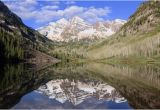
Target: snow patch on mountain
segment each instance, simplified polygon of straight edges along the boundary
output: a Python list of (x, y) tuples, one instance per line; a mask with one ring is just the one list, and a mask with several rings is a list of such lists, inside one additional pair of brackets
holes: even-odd
[(78, 41), (80, 40), (87, 39), (91, 40), (105, 38), (112, 35), (113, 34), (117, 32), (124, 23), (127, 21), (119, 19), (112, 20), (114, 21), (98, 22), (94, 24), (90, 24), (86, 22), (85, 21), (85, 20), (77, 16), (76, 16), (71, 19), (67, 20), (68, 19), (63, 18), (55, 22), (52, 22), (50, 23), (46, 26), (42, 27), (38, 29), (37, 29), (40, 33), (44, 35), (50, 39), (54, 41), (63, 41), (67, 42), (71, 40), (73, 41), (78, 40)]

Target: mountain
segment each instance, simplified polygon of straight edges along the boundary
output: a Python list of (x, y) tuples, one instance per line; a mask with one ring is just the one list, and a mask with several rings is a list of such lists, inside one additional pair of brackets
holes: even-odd
[(31, 50), (35, 50), (46, 51), (48, 50), (50, 45), (52, 45), (52, 42), (47, 38), (43, 36), (37, 31), (25, 25), (22, 21), (20, 17), (19, 17), (8, 9), (8, 8), (4, 3), (0, 1), (0, 56), (1, 60), (3, 59), (4, 61), (14, 59), (14, 60), (23, 59), (29, 55), (30, 54)]
[(123, 36), (126, 36), (138, 34), (150, 33), (151, 31), (155, 31), (157, 27), (158, 29), (159, 27), (160, 19), (159, 21), (160, 15), (160, 2), (158, 1), (149, 1), (147, 2), (142, 3), (140, 7), (137, 10), (132, 16), (130, 16), (129, 20), (121, 29), (119, 33)]
[(56, 80), (52, 80), (47, 83), (44, 85), (39, 87), (37, 91), (36, 89), (37, 92), (44, 94), (50, 98), (50, 99), (54, 99), (61, 103), (64, 103), (68, 101), (73, 105), (76, 106), (82, 103), (89, 98), (94, 97), (98, 98), (96, 99), (98, 100), (102, 100), (113, 101), (116, 103), (121, 103), (126, 101), (126, 99), (119, 94), (113, 87), (99, 81), (99, 82), (94, 83), (93, 81), (87, 82), (75, 81), (71, 81), (67, 79), (58, 79)]
[(160, 54), (160, 48), (159, 44), (160, 40), (160, 14), (160, 1), (146, 1), (141, 4), (141, 5), (133, 15), (129, 18), (128, 22), (124, 24), (118, 32), (108, 39), (93, 45), (88, 49), (88, 57), (99, 59), (108, 58), (118, 57), (119, 58), (142, 58), (158, 58)]
[(61, 19), (55, 22), (52, 22), (50, 23), (46, 26), (42, 27), (38, 29), (37, 29), (40, 33), (44, 35), (50, 39), (54, 41), (62, 41), (66, 42), (71, 41), (88, 40), (92, 40), (96, 39), (105, 38), (113, 34), (119, 30), (119, 28), (127, 21), (123, 20), (117, 19), (113, 21), (102, 22), (98, 22), (94, 24), (90, 24), (86, 22), (85, 21), (85, 20), (77, 16), (76, 16), (71, 19), (67, 20), (64, 18)]

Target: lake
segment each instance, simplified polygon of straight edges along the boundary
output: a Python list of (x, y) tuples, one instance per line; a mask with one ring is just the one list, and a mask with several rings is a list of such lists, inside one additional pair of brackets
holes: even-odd
[(38, 69), (33, 68), (35, 65), (25, 64), (11, 64), (1, 65), (0, 73), (0, 108), (21, 109), (37, 109), (41, 108), (48, 109), (119, 109), (152, 108), (160, 108), (160, 67), (157, 65), (111, 65), (99, 63), (75, 64), (77, 65), (69, 64), (58, 63), (53, 65), (46, 68)]

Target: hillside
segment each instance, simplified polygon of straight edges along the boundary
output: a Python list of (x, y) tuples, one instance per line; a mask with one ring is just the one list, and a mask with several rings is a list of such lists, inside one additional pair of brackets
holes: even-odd
[(0, 1), (0, 59), (5, 61), (8, 60), (22, 60), (30, 54), (31, 54), (31, 51), (29, 50), (39, 50), (43, 52), (49, 50), (50, 46), (52, 43), (49, 39), (43, 36), (37, 31), (27, 26), (22, 22), (21, 18), (9, 10), (7, 6), (5, 6), (5, 4)]
[(97, 44), (92, 45), (88, 50), (88, 57), (94, 58), (97, 59), (101, 59), (113, 57), (126, 58), (132, 57), (136, 58), (155, 58), (159, 57), (160, 53), (160, 6), (160, 1), (148, 1), (141, 4), (141, 5), (134, 14), (130, 17), (128, 21), (118, 32), (108, 39), (101, 42)]

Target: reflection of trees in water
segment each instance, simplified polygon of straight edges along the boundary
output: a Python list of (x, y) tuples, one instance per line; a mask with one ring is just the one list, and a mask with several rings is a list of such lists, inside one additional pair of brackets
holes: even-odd
[(9, 86), (15, 86), (13, 85), (18, 84), (22, 81), (20, 81), (21, 77), (23, 74), (23, 65), (19, 64), (21, 65), (11, 65), (7, 64), (9, 65), (5, 65), (1, 67), (0, 82), (0, 86), (1, 90), (7, 89), (7, 86), (9, 89)]
[(100, 70), (103, 74), (104, 73), (108, 75), (115, 75), (122, 76), (133, 79), (136, 81), (139, 81), (146, 84), (153, 86), (157, 88), (160, 88), (160, 67), (153, 65), (135, 66), (137, 67), (121, 66), (123, 65), (117, 66), (118, 65), (114, 66), (110, 65), (96, 64), (92, 64), (94, 65), (91, 65), (89, 69), (94, 70), (95, 67), (96, 70)]
[(17, 103), (18, 103), (21, 97), (29, 92), (30, 92), (36, 89), (41, 85), (46, 83), (48, 80), (48, 74), (43, 74), (45, 73), (40, 71), (38, 72), (34, 72), (33, 69), (28, 69), (27, 70), (26, 65), (22, 64), (16, 64), (10, 65), (12, 64), (8, 64), (6, 65), (1, 65), (0, 76), (0, 108), (9, 108), (13, 106)]
[(27, 65), (23, 64), (5, 64), (7, 65), (3, 65), (1, 70), (0, 71), (1, 71), (0, 84), (1, 90), (0, 88), (1, 92), (3, 89), (3, 91), (8, 88), (12, 88), (28, 82), (29, 80), (33, 79), (35, 75), (33, 71), (29, 70), (28, 70), (24, 67)]
[(100, 80), (102, 81), (97, 75), (93, 74), (90, 72), (86, 70), (87, 64), (79, 63), (81, 64), (74, 64), (64, 65), (60, 63), (58, 64), (56, 64), (49, 68), (48, 69), (48, 74), (49, 72), (51, 76), (49, 77), (52, 77), (52, 81), (54, 79), (66, 79), (66, 78), (70, 80), (76, 80), (74, 81), (79, 80), (84, 82), (84, 83), (89, 81), (93, 81), (93, 83), (97, 81), (101, 81)]
[[(0, 73), (0, 108), (9, 108), (13, 106), (17, 103), (18, 103), (22, 96), (36, 89), (40, 86), (44, 84), (50, 80), (55, 79), (59, 77), (65, 78), (69, 77), (71, 79), (84, 79), (84, 81), (88, 81), (86, 79), (87, 76), (88, 78), (90, 74), (88, 73), (87, 72), (85, 76), (84, 74), (84, 70), (82, 66), (81, 66), (77, 69), (78, 68), (74, 65), (73, 67), (73, 65), (69, 67), (68, 65), (63, 68), (62, 65), (58, 65), (55, 69), (55, 67), (51, 67), (35, 72), (33, 68), (30, 68), (34, 66), (32, 65), (33, 66), (22, 64), (16, 64), (11, 65), (7, 64), (9, 65), (1, 65)], [(82, 71), (82, 74), (78, 74), (81, 73)]]
[(88, 70), (100, 76), (101, 78), (114, 87), (129, 101), (130, 105), (134, 107), (135, 108), (160, 108), (160, 91), (159, 86), (160, 88), (160, 82), (159, 84), (160, 78), (159, 79), (160, 72), (159, 67), (153, 66), (148, 66), (150, 65), (138, 67), (117, 66), (115, 66), (101, 64), (93, 64), (89, 66)]

